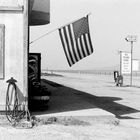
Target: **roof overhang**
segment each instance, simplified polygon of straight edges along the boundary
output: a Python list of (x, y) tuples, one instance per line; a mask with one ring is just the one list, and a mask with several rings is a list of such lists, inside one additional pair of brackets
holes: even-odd
[(29, 24), (30, 26), (43, 25), (50, 23), (50, 0), (29, 0)]

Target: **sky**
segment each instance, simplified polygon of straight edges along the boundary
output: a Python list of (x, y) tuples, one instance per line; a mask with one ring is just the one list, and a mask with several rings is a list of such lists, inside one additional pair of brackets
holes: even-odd
[[(140, 59), (140, 1), (138, 0), (58, 0), (50, 0), (50, 24), (41, 26), (30, 26), (30, 42), (47, 33), (53, 31), (44, 37), (30, 45), (30, 52), (37, 52), (41, 53), (41, 61), (42, 61), (41, 65), (42, 69), (62, 69), (73, 70), (88, 69), (92, 70), (97, 69), (113, 69), (119, 66), (120, 58), (119, 51), (126, 51), (130, 52), (131, 48), (130, 42), (128, 42), (124, 39), (129, 35), (137, 35), (137, 42), (134, 42), (133, 51), (133, 59)], [(75, 64), (71, 67), (69, 67), (67, 60), (64, 53), (59, 34), (57, 29), (62, 26), (73, 21), (87, 15), (88, 13), (92, 13), (89, 17), (89, 23), (90, 33), (94, 50), (93, 54), (81, 60)]]

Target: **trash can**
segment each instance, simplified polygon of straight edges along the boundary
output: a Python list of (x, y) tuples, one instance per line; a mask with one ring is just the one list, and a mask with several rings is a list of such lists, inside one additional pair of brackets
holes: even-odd
[(116, 83), (117, 80), (118, 75), (119, 77), (119, 72), (118, 71), (114, 71), (114, 80)]
[(123, 84), (123, 76), (122, 75), (118, 75), (116, 82), (116, 86), (122, 86)]

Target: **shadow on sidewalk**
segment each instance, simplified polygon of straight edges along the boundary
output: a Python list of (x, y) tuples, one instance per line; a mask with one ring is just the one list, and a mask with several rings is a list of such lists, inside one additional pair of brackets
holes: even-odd
[[(88, 93), (84, 92), (71, 88), (55, 83), (54, 82), (43, 79), (42, 78), (42, 82), (47, 85), (52, 87), (53, 88), (55, 87), (55, 90), (53, 89), (52, 93), (50, 102), (48, 107), (44, 106), (45, 107), (39, 107), (35, 110), (32, 111), (32, 114), (35, 115), (48, 114), (53, 113), (57, 113), (69, 111), (73, 111), (87, 109), (100, 108), (109, 112), (113, 113), (117, 118), (124, 119), (134, 119), (132, 118), (127, 116), (125, 117), (120, 116), (123, 115), (133, 113), (140, 112), (140, 111), (130, 107), (120, 104), (119, 104), (114, 101), (122, 100), (121, 98), (113, 97), (100, 97), (92, 95)], [(51, 91), (51, 88), (50, 89)]]

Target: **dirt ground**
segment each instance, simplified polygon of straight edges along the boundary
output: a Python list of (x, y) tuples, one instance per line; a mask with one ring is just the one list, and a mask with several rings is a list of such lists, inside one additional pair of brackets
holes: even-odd
[[(64, 76), (47, 76), (41, 77), (55, 83), (50, 82), (48, 88), (53, 91), (52, 100), (47, 110), (43, 111), (32, 112), (32, 115), (36, 116), (35, 118), (34, 127), (29, 129), (22, 128), (15, 128), (10, 125), (7, 121), (5, 117), (1, 115), (0, 128), (0, 140), (27, 140), (25, 139), (34, 140), (96, 140), (140, 140), (140, 77), (133, 77), (133, 86), (131, 87), (128, 86), (129, 82), (129, 77), (124, 77), (124, 87), (116, 87), (113, 80), (113, 77), (109, 75), (100, 75), (78, 74), (74, 74), (60, 73), (58, 74)], [(95, 110), (96, 115), (92, 115), (84, 114), (84, 116), (79, 114), (84, 110), (91, 110), (91, 109)], [(65, 112), (74, 112), (79, 110), (79, 113), (74, 116), (70, 115), (68, 116), (64, 116)], [(45, 114), (55, 114), (60, 113), (64, 113), (62, 117), (56, 115), (53, 117), (45, 117)], [(104, 111), (113, 115), (98, 114), (97, 110)]]

